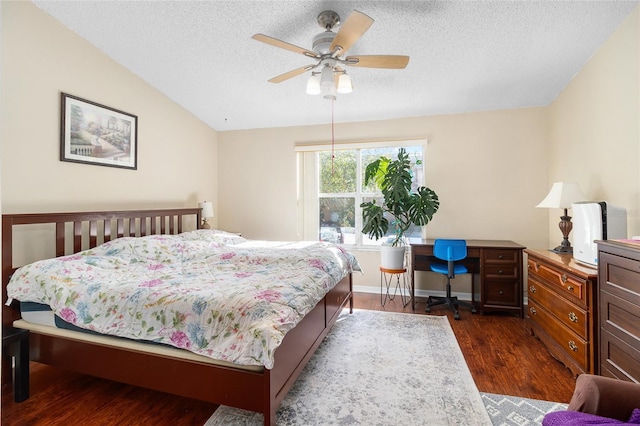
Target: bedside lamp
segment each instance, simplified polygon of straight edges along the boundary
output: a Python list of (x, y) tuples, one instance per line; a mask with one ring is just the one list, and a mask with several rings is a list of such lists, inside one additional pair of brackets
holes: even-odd
[(213, 217), (214, 215), (213, 207), (212, 202), (205, 201), (198, 204), (201, 209), (202, 223), (201, 228), (204, 229), (210, 229), (210, 226), (208, 222), (207, 223), (207, 218)]
[(551, 251), (559, 253), (573, 254), (573, 249), (568, 239), (573, 226), (567, 210), (570, 208), (572, 203), (585, 200), (585, 196), (576, 183), (555, 182), (545, 199), (536, 206), (539, 208), (560, 208), (564, 209), (564, 213), (559, 224), (559, 227), (563, 235), (563, 239), (562, 244)]

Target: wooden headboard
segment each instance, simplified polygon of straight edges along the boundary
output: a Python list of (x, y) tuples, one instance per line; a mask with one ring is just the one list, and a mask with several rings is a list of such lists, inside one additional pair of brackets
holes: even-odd
[[(194, 228), (201, 228), (201, 208), (180, 208), (178, 209), (167, 209), (89, 212), (17, 214), (2, 214), (2, 304), (6, 304), (7, 298), (6, 287), (11, 276), (17, 268), (13, 266), (14, 254), (14, 235), (15, 227), (24, 225), (55, 224), (55, 241), (43, 241), (42, 244), (55, 244), (55, 257), (67, 255), (91, 248), (116, 238), (128, 236), (141, 236), (157, 234), (177, 234), (183, 232), (185, 219), (189, 218)], [(10, 307), (2, 306), (2, 325), (9, 325), (19, 317), (19, 310), (15, 303)]]

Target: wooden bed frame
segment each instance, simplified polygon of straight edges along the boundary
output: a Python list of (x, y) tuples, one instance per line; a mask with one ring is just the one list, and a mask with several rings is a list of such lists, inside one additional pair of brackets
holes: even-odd
[[(30, 360), (85, 374), (209, 402), (264, 413), (264, 425), (275, 425), (277, 408), (315, 351), (336, 321), (342, 308), (349, 302), (350, 311), (353, 311), (352, 278), (348, 275), (330, 291), (298, 325), (286, 334), (281, 346), (275, 351), (275, 364), (272, 370), (263, 368), (255, 371), (148, 353), (30, 331), (29, 338)], [(189, 221), (192, 227), (200, 227), (202, 211), (198, 208), (177, 209), (60, 213), (22, 214), (6, 214), (2, 216), (2, 327), (11, 326), (20, 316), (19, 307), (16, 301), (10, 307), (4, 306), (7, 300), (6, 286), (13, 271), (14, 233), (16, 227), (27, 225), (55, 224), (55, 237), (56, 257), (70, 254), (93, 247), (114, 238), (125, 236), (139, 236), (155, 234), (175, 234), (183, 232), (183, 223)], [(11, 359), (2, 358), (3, 378), (11, 378)]]

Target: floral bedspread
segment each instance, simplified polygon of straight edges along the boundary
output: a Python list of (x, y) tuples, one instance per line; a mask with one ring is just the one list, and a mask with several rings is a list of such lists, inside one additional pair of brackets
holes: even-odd
[(356, 259), (338, 246), (322, 242), (263, 242), (250, 240), (220, 231), (200, 230), (175, 235), (120, 238), (77, 254), (39, 261), (22, 267), (16, 271), (7, 287), (9, 299), (47, 304), (60, 317), (71, 324), (100, 333), (167, 344), (213, 358), (244, 365), (262, 365), (269, 369), (273, 367), (274, 352), (281, 343), (286, 332), (292, 328), (348, 273), (361, 270)]

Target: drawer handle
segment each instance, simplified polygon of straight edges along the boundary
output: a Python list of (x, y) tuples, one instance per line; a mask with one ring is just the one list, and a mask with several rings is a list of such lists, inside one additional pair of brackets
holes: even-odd
[(537, 312), (535, 308), (534, 307), (530, 307), (529, 310), (532, 315), (535, 315)]
[(503, 255), (501, 253), (499, 256), (498, 254), (498, 259), (503, 259)]
[(529, 288), (529, 292), (532, 293), (536, 293), (536, 287), (534, 286), (530, 286)]
[(500, 275), (504, 274), (503, 273), (503, 270), (499, 270), (498, 273)]
[(577, 316), (574, 312), (570, 312), (568, 315), (569, 318), (571, 322), (577, 323), (578, 322), (578, 318)]
[(501, 289), (499, 292), (500, 295), (503, 295), (504, 293), (503, 289), (502, 291)]
[(578, 347), (574, 341), (569, 341), (568, 344), (569, 348), (573, 351), (576, 352), (578, 351)]
[(567, 288), (568, 291), (573, 291), (574, 289), (575, 288), (571, 285), (568, 285)]
[(567, 278), (566, 274), (564, 274), (561, 276), (561, 280), (563, 284), (567, 282)]

